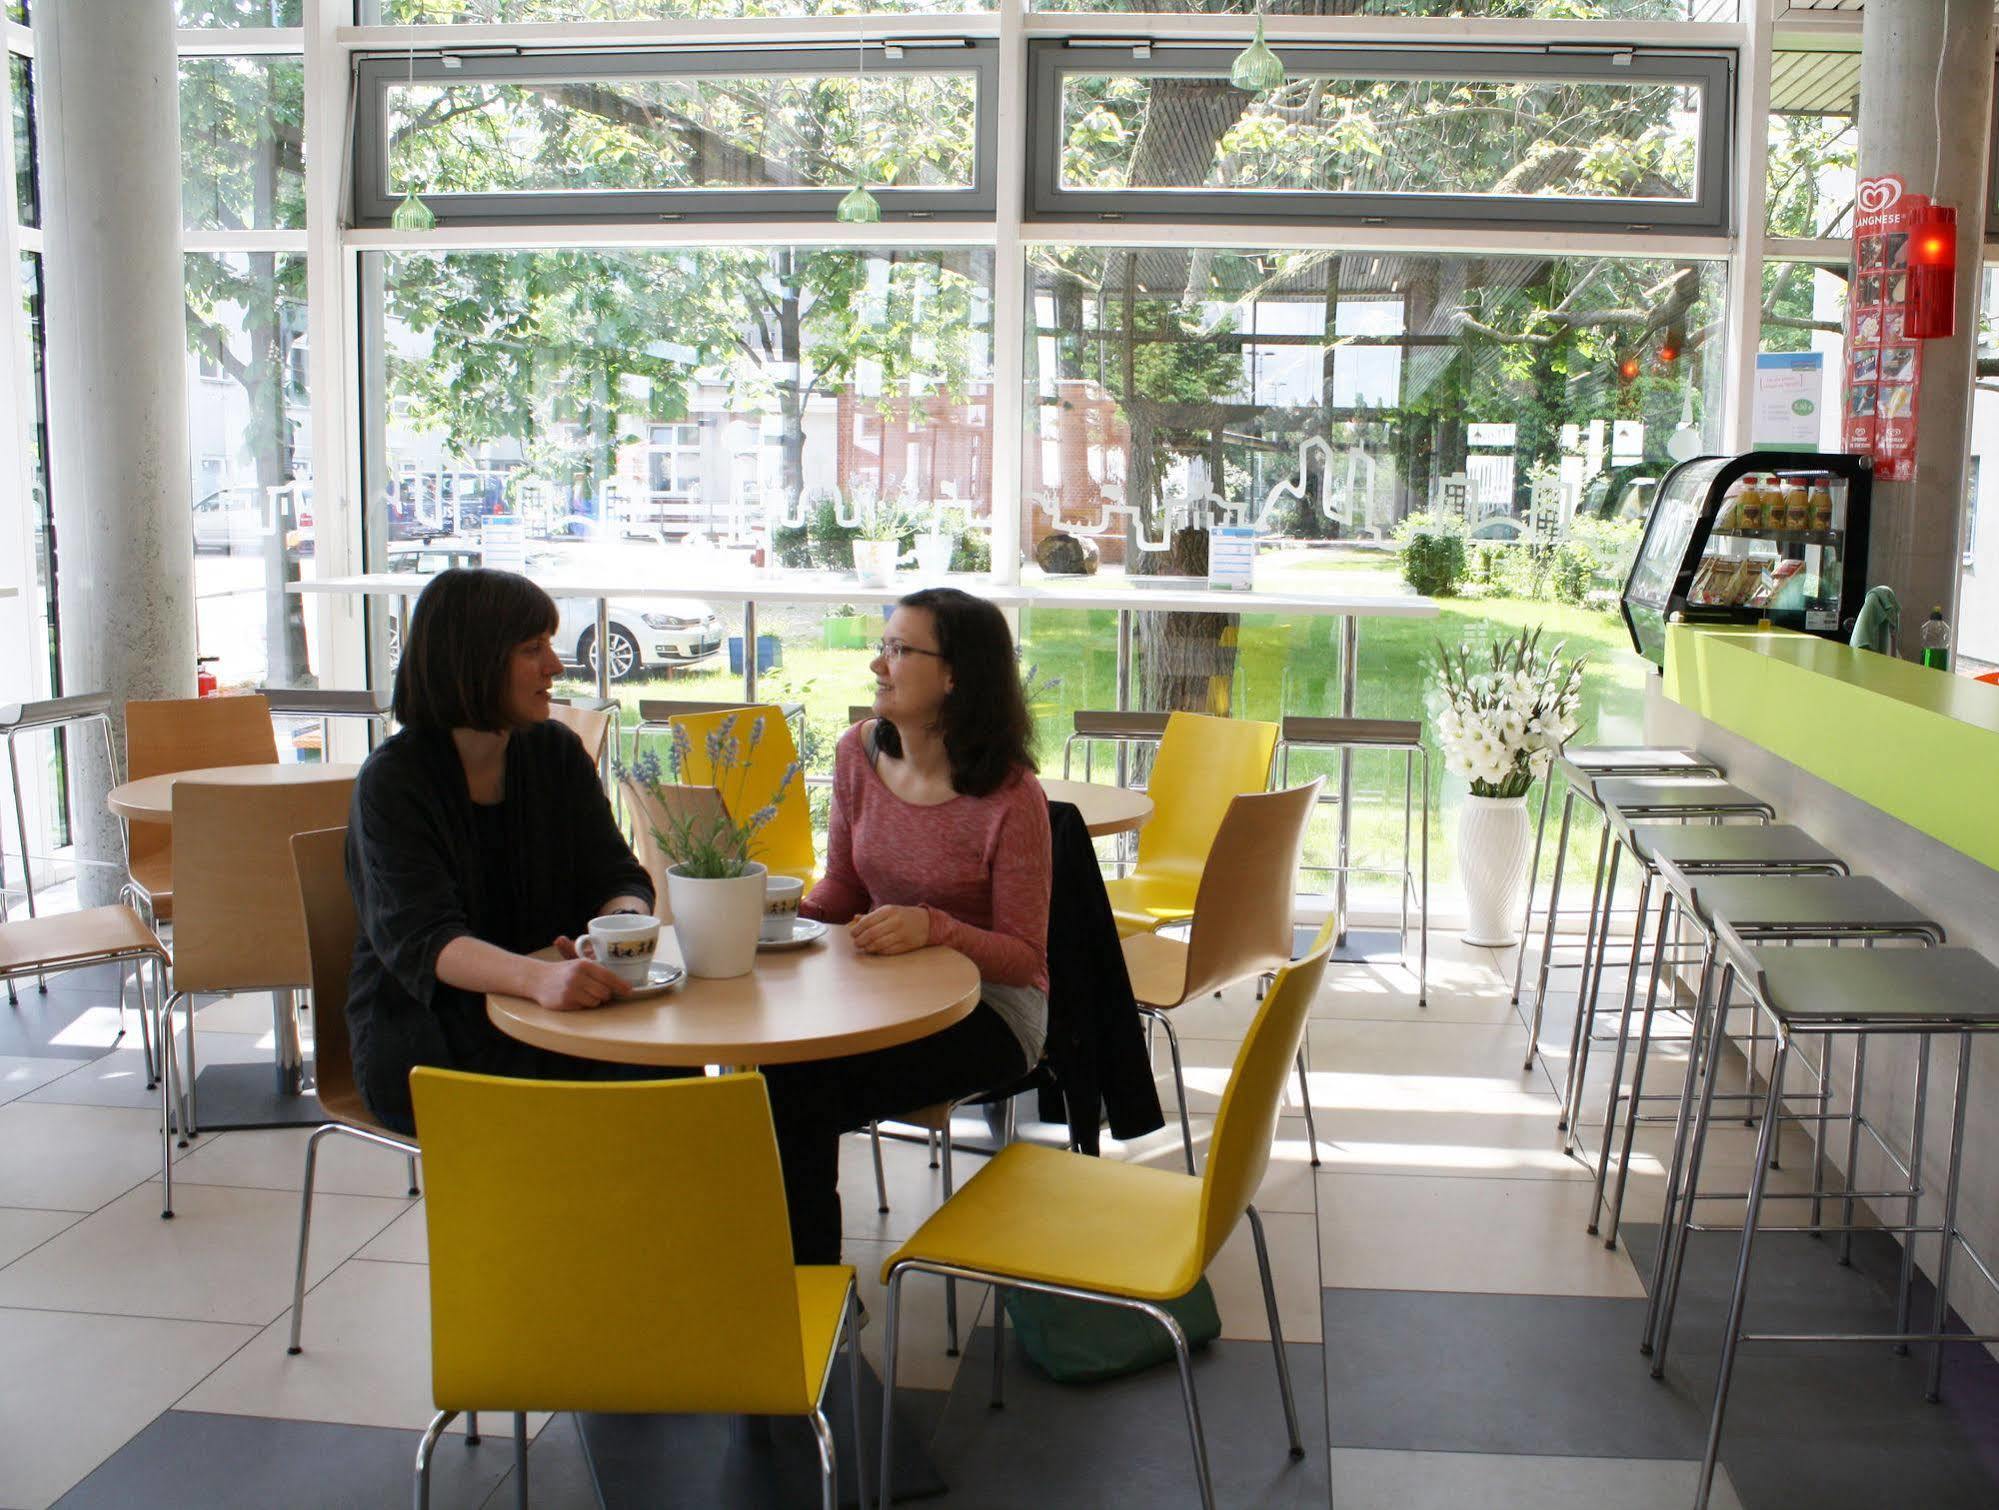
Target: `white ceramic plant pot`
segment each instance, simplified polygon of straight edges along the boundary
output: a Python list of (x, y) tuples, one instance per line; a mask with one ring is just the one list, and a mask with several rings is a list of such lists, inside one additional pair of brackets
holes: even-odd
[(899, 552), (898, 542), (893, 540), (881, 541), (855, 538), (852, 542), (853, 559), (857, 575), (864, 586), (886, 587), (891, 584)]
[(917, 537), (915, 544), (915, 553), (919, 574), (925, 582), (934, 582), (948, 573), (956, 541), (948, 534), (925, 534)]
[(741, 877), (707, 880), (683, 874), (679, 865), (669, 867), (666, 876), (674, 929), (684, 964), (690, 975), (707, 978), (729, 978), (747, 974), (753, 968), (765, 905), (766, 868), (752, 862)]
[(1467, 795), (1460, 812), (1458, 836), (1459, 867), (1467, 902), (1468, 922), (1462, 936), (1466, 943), (1486, 947), (1507, 947), (1517, 944), (1530, 839), (1526, 796), (1499, 798)]

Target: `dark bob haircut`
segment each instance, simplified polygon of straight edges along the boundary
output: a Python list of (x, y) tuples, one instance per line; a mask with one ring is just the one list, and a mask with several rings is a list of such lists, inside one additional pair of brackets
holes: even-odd
[[(1038, 770), (1032, 749), (1033, 733), (1009, 627), (999, 608), (956, 588), (928, 588), (900, 598), (898, 607), (928, 611), (936, 629), (939, 653), (952, 672), (953, 685), (938, 714), (955, 791), (965, 795), (986, 796), (999, 789), (1019, 769)], [(876, 726), (879, 747), (895, 758), (902, 754), (899, 733), (885, 719)]]
[(556, 632), (559, 613), (552, 599), (536, 584), (517, 574), (495, 570), (454, 568), (438, 574), (423, 591), (402, 634), (401, 657), (394, 680), (393, 714), (404, 727), (438, 729), (466, 728), (497, 733), (509, 727), (505, 698), (511, 653), (522, 643)]

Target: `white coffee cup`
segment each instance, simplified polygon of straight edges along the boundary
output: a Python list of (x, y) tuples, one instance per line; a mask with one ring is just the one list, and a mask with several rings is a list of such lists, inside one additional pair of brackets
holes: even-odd
[(586, 936), (576, 941), (579, 955), (604, 966), (629, 986), (640, 986), (646, 982), (658, 945), (661, 923), (654, 917), (619, 913), (592, 919)]
[(804, 888), (803, 881), (795, 877), (766, 875), (765, 909), (759, 937), (766, 942), (782, 942), (792, 939)]

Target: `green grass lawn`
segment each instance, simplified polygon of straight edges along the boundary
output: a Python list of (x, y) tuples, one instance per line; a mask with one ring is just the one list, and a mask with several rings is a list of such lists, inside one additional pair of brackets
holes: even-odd
[[(1355, 712), (1362, 717), (1428, 719), (1429, 666), (1439, 645), (1477, 645), (1524, 628), (1543, 627), (1543, 645), (1587, 656), (1579, 743), (1635, 742), (1639, 740), (1646, 664), (1633, 655), (1619, 618), (1555, 602), (1445, 599), (1435, 620), (1375, 618), (1362, 619)], [(1116, 614), (1110, 611), (1032, 609), (1021, 614), (1022, 662), (1032, 668), (1039, 759), (1048, 774), (1061, 774), (1063, 748), (1075, 709), (1116, 707)], [(1247, 615), (1241, 619), (1229, 706), (1236, 716), (1275, 720), (1283, 714), (1330, 714), (1338, 712), (1337, 618), (1303, 615)], [(846, 727), (848, 706), (871, 701), (874, 686), (867, 650), (826, 650), (800, 626), (785, 636), (782, 666), (760, 678), (760, 694), (774, 702), (799, 701), (807, 705), (806, 761), (813, 775), (830, 775), (833, 746)], [(1353, 860), (1399, 862), (1403, 818), (1402, 757), (1365, 751), (1354, 758)], [(1441, 904), (1455, 886), (1455, 817), (1465, 783), (1446, 774), (1434, 738), (1425, 738), (1432, 758), (1431, 881)], [(636, 722), (638, 696), (724, 698), (740, 694), (741, 680), (720, 656), (709, 667), (622, 688), (626, 729)], [(1393, 558), (1356, 555), (1289, 561), (1271, 586), (1295, 572), (1340, 572), (1342, 591), (1393, 587)], [(1336, 843), (1330, 808), (1308, 836), (1307, 863), (1331, 864)], [(1290, 760), (1293, 782), (1324, 774), (1337, 783), (1337, 756), (1300, 752)], [(1593, 826), (1571, 841), (1585, 855), (1594, 854)], [(813, 789), (816, 818), (823, 825), (826, 788)], [(1552, 872), (1552, 823), (1541, 879)], [(1109, 757), (1099, 755), (1093, 774), (1106, 779)], [(1363, 891), (1393, 883), (1362, 876)]]

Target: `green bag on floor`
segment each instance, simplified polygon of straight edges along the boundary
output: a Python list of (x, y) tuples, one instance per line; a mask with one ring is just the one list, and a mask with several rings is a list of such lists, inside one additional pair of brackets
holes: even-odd
[[(1152, 1317), (1130, 1308), (1025, 1289), (1010, 1289), (1005, 1300), (1007, 1314), (1024, 1351), (1043, 1372), (1058, 1382), (1088, 1383), (1137, 1372), (1174, 1358), (1174, 1344), (1165, 1329)], [(1191, 1348), (1199, 1348), (1219, 1337), (1221, 1326), (1212, 1289), (1204, 1276), (1185, 1296), (1162, 1303), (1180, 1324)]]

